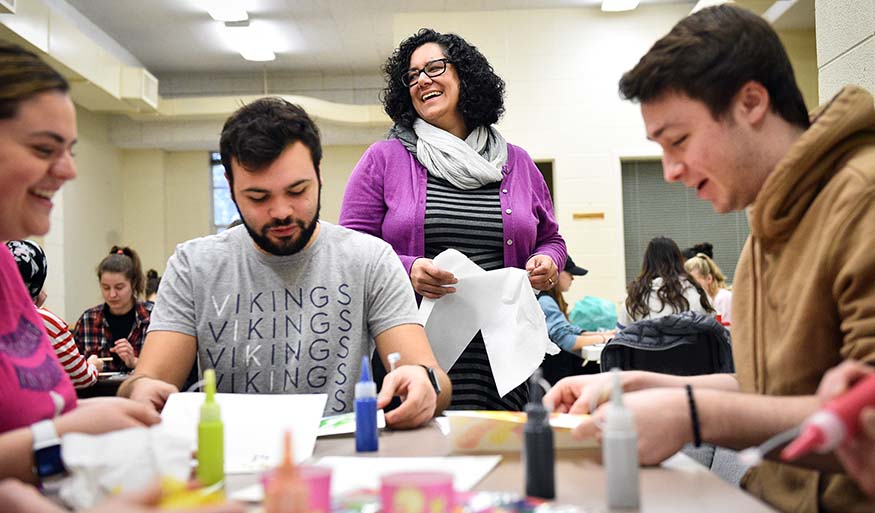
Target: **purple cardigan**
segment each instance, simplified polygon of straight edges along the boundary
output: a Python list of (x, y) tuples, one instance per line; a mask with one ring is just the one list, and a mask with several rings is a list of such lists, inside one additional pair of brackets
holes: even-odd
[[(424, 256), (424, 227), (427, 186), (427, 171), (397, 139), (378, 142), (369, 147), (352, 172), (344, 194), (339, 221), (340, 225), (381, 238), (390, 244), (399, 256), (408, 274), (414, 260)], [(524, 268), (529, 258), (536, 254), (543, 254), (552, 258), (560, 271), (564, 268), (567, 253), (565, 242), (559, 233), (549, 192), (543, 177), (527, 153), (519, 147), (508, 144), (508, 160), (502, 171), (503, 177), (499, 196), (503, 215), (504, 255), (504, 267)]]

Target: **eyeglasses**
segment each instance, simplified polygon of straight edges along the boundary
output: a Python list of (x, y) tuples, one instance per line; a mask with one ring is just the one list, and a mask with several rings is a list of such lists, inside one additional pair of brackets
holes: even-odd
[(424, 67), (420, 69), (412, 68), (405, 72), (400, 78), (402, 84), (406, 87), (411, 87), (418, 83), (419, 78), (423, 72), (430, 78), (434, 78), (443, 74), (446, 70), (449, 60), (446, 58), (442, 58), (427, 62)]

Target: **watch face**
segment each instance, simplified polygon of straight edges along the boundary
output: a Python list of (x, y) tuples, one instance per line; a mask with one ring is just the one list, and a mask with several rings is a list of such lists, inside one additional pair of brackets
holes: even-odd
[(441, 394), (441, 389), (440, 384), (437, 378), (433, 368), (427, 368), (428, 375), (434, 389), (437, 395)]
[(42, 478), (60, 474), (65, 472), (61, 456), (61, 445), (57, 444), (34, 451), (35, 467), (37, 475)]

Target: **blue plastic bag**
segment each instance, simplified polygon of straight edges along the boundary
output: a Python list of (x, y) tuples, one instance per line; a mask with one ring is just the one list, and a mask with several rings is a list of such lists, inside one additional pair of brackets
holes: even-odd
[(575, 325), (586, 331), (611, 330), (616, 328), (617, 320), (616, 306), (613, 303), (605, 299), (592, 296), (585, 296), (584, 298), (576, 302), (569, 315), (570, 322)]

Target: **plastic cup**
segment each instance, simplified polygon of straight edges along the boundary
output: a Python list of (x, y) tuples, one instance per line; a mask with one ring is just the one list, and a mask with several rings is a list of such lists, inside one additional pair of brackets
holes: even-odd
[[(326, 467), (299, 465), (297, 469), (301, 480), (306, 483), (308, 492), (308, 499), (309, 513), (332, 513), (331, 500), (331, 469)], [(269, 471), (262, 475), (262, 485), (266, 490), (273, 475), (273, 471)]]
[(410, 472), (385, 475), (381, 479), (380, 495), (383, 513), (451, 513), (454, 507), (454, 501), (453, 478), (451, 474), (440, 472)]

